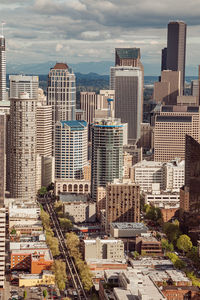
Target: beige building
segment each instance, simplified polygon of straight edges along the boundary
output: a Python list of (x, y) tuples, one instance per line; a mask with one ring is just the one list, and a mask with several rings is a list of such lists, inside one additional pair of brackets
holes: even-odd
[(185, 159), (185, 138), (186, 134), (192, 136), (195, 140), (199, 141), (200, 138), (199, 133), (199, 125), (200, 127), (199, 118), (199, 107), (181, 106), (162, 106), (161, 108), (160, 115), (156, 117), (154, 133), (154, 160), (157, 161), (167, 162), (176, 158)]
[(177, 99), (177, 105), (192, 106), (197, 106), (199, 105), (198, 98), (197, 96), (185, 96), (181, 95), (183, 96), (178, 96)]
[(78, 198), (77, 201), (74, 201), (64, 202), (64, 212), (68, 214), (69, 215), (69, 219), (74, 223), (80, 223), (95, 222), (96, 220), (96, 203), (92, 201), (88, 201), (90, 200), (84, 202), (82, 201), (78, 201)]
[(167, 105), (176, 105), (177, 103), (177, 98), (180, 94), (181, 82), (181, 72), (179, 71), (163, 70), (161, 73), (161, 82), (156, 82), (154, 85), (154, 99), (156, 102), (163, 103)]
[(54, 191), (56, 196), (64, 192), (82, 194), (86, 194), (90, 193), (91, 187), (91, 182), (87, 180), (83, 179), (82, 180), (70, 179), (55, 179), (54, 186)]
[(131, 183), (120, 183), (119, 181), (116, 183), (111, 183), (107, 185), (106, 190), (106, 230), (109, 231), (110, 225), (113, 222), (140, 222), (140, 189), (138, 185)]
[(102, 209), (106, 209), (106, 188), (102, 187), (98, 187), (97, 190), (97, 217), (100, 221), (100, 217), (101, 211)]
[[(96, 118), (108, 117), (108, 104), (107, 99), (109, 98), (113, 99), (115, 98), (115, 94), (114, 90), (100, 90), (99, 95), (94, 92), (81, 92), (80, 106), (81, 110), (85, 111), (85, 119), (89, 125), (90, 124), (93, 123), (95, 117)], [(112, 116), (114, 116), (114, 102), (115, 101), (111, 102), (111, 108)]]
[(126, 152), (125, 151), (123, 155), (124, 157), (124, 167), (123, 178), (128, 179), (130, 178), (130, 168), (132, 167), (133, 161), (133, 156), (130, 154)]
[(10, 173), (10, 191), (11, 197), (16, 198), (26, 198), (24, 199), (35, 201), (36, 197), (36, 130), (36, 113), (37, 99), (30, 99), (28, 93), (24, 93), (18, 98), (11, 98), (10, 117), (10, 167), (9, 165)]
[(89, 259), (98, 259), (117, 260), (123, 260), (124, 258), (124, 245), (122, 240), (109, 239), (105, 239), (105, 240), (97, 238), (96, 240), (84, 240), (84, 257), (86, 261)]
[(50, 271), (43, 271), (42, 274), (21, 274), (19, 277), (19, 287), (33, 287), (47, 285), (55, 285), (55, 275)]

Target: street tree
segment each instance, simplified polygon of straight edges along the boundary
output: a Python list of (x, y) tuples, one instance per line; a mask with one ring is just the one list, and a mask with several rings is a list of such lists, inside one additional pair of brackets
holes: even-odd
[(44, 290), (43, 291), (43, 298), (44, 296), (45, 300), (48, 294), (46, 289)]
[(25, 290), (23, 294), (23, 298), (26, 299), (27, 299), (27, 291)]
[(73, 226), (71, 220), (70, 220), (66, 218), (59, 218), (60, 225), (61, 227), (64, 231), (71, 230)]
[(47, 188), (44, 186), (42, 186), (38, 191), (38, 193), (40, 196), (44, 196), (47, 192)]
[(180, 234), (180, 232), (179, 225), (175, 223), (166, 222), (165, 224), (164, 222), (163, 230), (167, 237), (170, 242), (175, 243)]
[(163, 238), (162, 240), (161, 238), (162, 249), (165, 251), (163, 252), (167, 251), (172, 252), (174, 251), (174, 247), (173, 244), (168, 242), (168, 240)]
[(177, 243), (177, 248), (185, 253), (186, 253), (191, 250), (192, 246), (193, 246), (191, 241), (190, 237), (184, 234), (185, 235), (182, 235), (178, 238)]
[(65, 284), (67, 280), (66, 270), (66, 266), (65, 262), (64, 262), (61, 260), (55, 260), (53, 264), (51, 270), (52, 268), (53, 273), (55, 274), (55, 278), (57, 286), (58, 286), (59, 290), (63, 291), (65, 288)]

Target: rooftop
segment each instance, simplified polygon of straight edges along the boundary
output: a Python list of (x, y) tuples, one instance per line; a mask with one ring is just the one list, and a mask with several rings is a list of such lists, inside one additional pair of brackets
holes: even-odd
[(113, 229), (128, 230), (148, 230), (147, 226), (142, 223), (128, 223), (124, 222), (126, 223), (111, 223), (111, 227), (115, 228)]
[(139, 162), (132, 166), (135, 167), (155, 168), (164, 166), (163, 165), (163, 162), (151, 161), (149, 161), (143, 160)]
[(117, 56), (118, 54), (119, 58), (124, 59), (136, 59), (140, 58), (140, 48), (117, 48), (115, 49)]
[(71, 131), (84, 130), (85, 128), (86, 126), (87, 128), (87, 122), (83, 120), (77, 121), (79, 120), (72, 120), (70, 121), (60, 121), (61, 125), (62, 123), (62, 127), (63, 129), (65, 125), (69, 126)]
[(161, 112), (187, 112), (198, 113), (199, 111), (199, 107), (195, 106), (187, 106), (183, 105), (181, 106), (177, 106), (165, 105), (167, 106), (162, 106), (161, 108)]
[(56, 65), (52, 68), (55, 69), (60, 69), (58, 70), (63, 69), (68, 69), (68, 65), (65, 63), (56, 63)]

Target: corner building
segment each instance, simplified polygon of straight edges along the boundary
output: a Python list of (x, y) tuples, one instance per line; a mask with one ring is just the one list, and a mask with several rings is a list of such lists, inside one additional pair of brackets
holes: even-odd
[(113, 181), (115, 179), (122, 179), (123, 175), (123, 131), (124, 124), (120, 123), (120, 119), (108, 119), (102, 120), (96, 119), (92, 127), (92, 165), (91, 169), (92, 173), (91, 184), (91, 194), (93, 199), (96, 199), (97, 195), (97, 189), (99, 186), (106, 187), (106, 184)]

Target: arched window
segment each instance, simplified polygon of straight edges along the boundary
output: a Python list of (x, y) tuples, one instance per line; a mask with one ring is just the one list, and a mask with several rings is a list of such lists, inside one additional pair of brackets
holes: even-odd
[(65, 183), (63, 186), (63, 192), (66, 192), (67, 190), (67, 185)]
[(85, 187), (85, 192), (88, 192), (88, 184), (86, 184)]
[(74, 184), (74, 192), (78, 192), (78, 185), (76, 184)]
[(79, 192), (82, 193), (83, 191), (83, 185), (81, 183), (79, 186)]
[(72, 184), (69, 184), (68, 187), (68, 192), (72, 192)]

